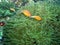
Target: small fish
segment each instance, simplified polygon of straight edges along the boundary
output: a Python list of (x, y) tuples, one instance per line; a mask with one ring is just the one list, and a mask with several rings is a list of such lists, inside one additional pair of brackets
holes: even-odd
[(11, 11), (15, 12), (15, 9), (14, 8), (10, 8)]
[(31, 18), (33, 18), (39, 21), (43, 19), (39, 16), (31, 16)]
[(25, 16), (30, 17), (31, 15), (31, 13), (27, 10), (23, 10), (22, 12)]

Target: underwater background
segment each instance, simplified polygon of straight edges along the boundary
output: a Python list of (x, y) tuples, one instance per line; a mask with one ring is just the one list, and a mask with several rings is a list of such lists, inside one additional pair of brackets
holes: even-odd
[[(0, 23), (2, 21), (6, 24), (4, 25), (5, 26), (1, 25), (0, 26), (3, 26), (3, 29), (2, 27), (3, 31), (3, 35), (2, 44), (5, 45), (60, 45), (60, 0), (1, 0), (0, 5)], [(37, 18), (33, 17), (35, 16), (39, 16)], [(24, 12), (25, 11), (27, 12)]]

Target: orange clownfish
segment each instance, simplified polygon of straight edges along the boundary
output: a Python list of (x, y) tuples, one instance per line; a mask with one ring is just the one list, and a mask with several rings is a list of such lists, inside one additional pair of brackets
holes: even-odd
[(10, 8), (11, 11), (15, 12), (15, 9), (14, 8)]
[(27, 10), (23, 10), (22, 12), (25, 16), (30, 17), (31, 15), (31, 13)]
[(33, 18), (39, 21), (40, 20), (41, 20), (43, 19), (39, 16), (31, 16), (31, 18)]

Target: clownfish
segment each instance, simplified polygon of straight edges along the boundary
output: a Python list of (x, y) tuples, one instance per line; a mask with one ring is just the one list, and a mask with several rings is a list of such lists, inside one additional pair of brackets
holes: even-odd
[(39, 16), (31, 16), (31, 18), (33, 18), (39, 21), (43, 19)]
[(31, 15), (31, 13), (27, 10), (23, 10), (22, 12), (25, 16), (30, 17)]
[(10, 8), (11, 11), (15, 12), (15, 9), (14, 8)]
[(28, 10), (24, 10), (20, 12), (22, 13), (26, 16), (32, 18), (33, 18), (39, 21), (40, 20), (41, 20), (43, 19), (39, 16), (32, 16), (30, 12)]

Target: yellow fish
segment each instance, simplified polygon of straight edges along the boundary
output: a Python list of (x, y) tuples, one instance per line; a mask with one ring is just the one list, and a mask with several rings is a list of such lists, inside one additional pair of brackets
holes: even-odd
[(39, 16), (31, 16), (31, 18), (33, 18), (39, 21), (40, 20), (41, 20), (43, 19)]
[(30, 17), (31, 15), (31, 13), (27, 10), (23, 10), (22, 12), (25, 16)]
[(15, 9), (14, 8), (10, 8), (11, 11), (15, 12)]

